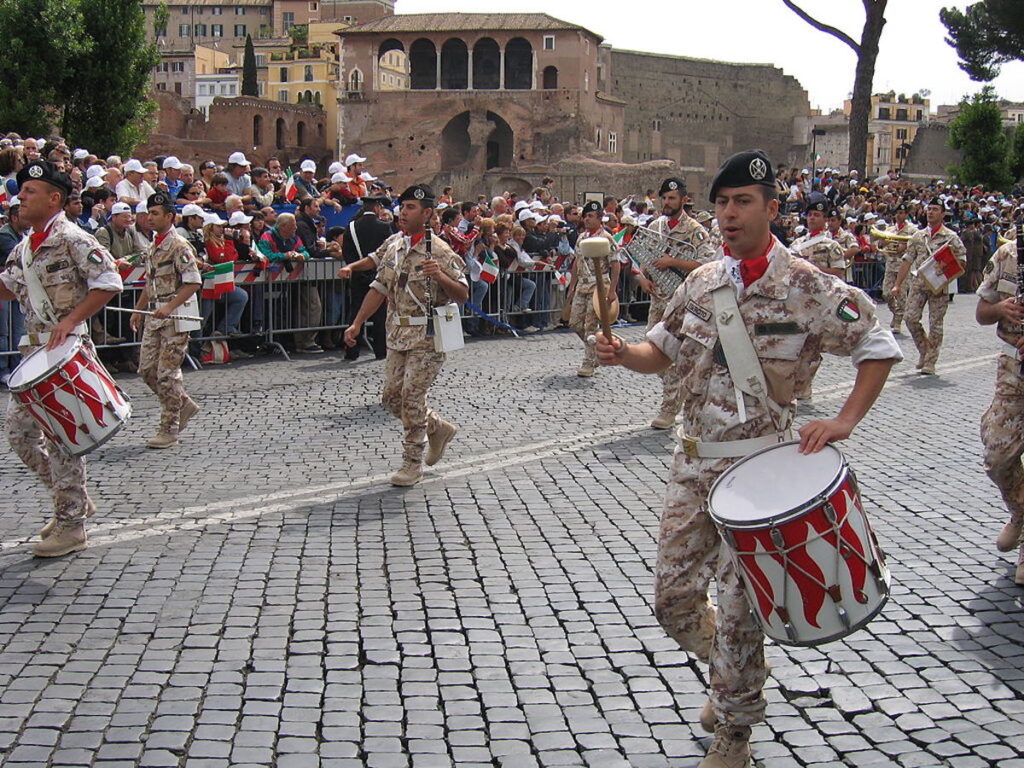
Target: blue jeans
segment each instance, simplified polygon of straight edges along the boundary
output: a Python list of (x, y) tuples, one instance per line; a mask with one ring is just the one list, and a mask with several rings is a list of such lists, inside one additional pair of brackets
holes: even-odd
[(544, 329), (549, 325), (550, 319), (549, 315), (551, 286), (552, 278), (551, 273), (545, 272), (540, 272), (534, 274), (534, 278), (536, 285), (534, 313), (531, 317), (531, 324), (538, 329)]
[[(482, 302), (488, 291), (490, 284), (481, 280), (476, 282), (471, 282), (471, 293), (470, 302), (483, 311)], [(481, 319), (475, 312), (471, 310), (471, 316), (467, 318), (466, 325), (467, 331), (471, 333), (478, 333), (481, 325)]]
[(226, 294), (220, 299), (201, 299), (201, 312), (204, 322), (204, 332), (207, 323), (214, 312), (216, 305), (223, 303), (223, 315), (215, 326), (215, 330), (220, 333), (238, 333), (240, 321), (249, 297), (247, 293), (241, 288), (235, 287), (231, 292)]
[[(24, 333), (24, 316), (18, 301), (2, 301), (0, 305), (0, 352), (7, 352), (17, 349), (19, 339)], [(12, 355), (0, 355), (0, 372), (12, 371), (20, 362), (22, 356), (16, 354)]]

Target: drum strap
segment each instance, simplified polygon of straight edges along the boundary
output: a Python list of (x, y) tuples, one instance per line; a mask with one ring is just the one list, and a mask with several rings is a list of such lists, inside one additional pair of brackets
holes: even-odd
[(36, 271), (32, 269), (33, 255), (26, 239), (22, 244), (23, 248), (21, 264), (27, 290), (29, 303), (31, 311), (47, 322), (55, 325), (60, 321)]
[(742, 393), (747, 393), (759, 400), (768, 413), (777, 431), (780, 435), (788, 428), (791, 420), (790, 408), (779, 406), (769, 398), (766, 380), (754, 347), (737, 304), (735, 288), (731, 281), (712, 292), (718, 334), (729, 371), (735, 387), (738, 412), (741, 423), (747, 421)]

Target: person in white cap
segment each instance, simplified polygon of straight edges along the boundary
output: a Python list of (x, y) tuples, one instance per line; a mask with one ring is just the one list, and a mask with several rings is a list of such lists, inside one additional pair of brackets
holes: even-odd
[(181, 177), (181, 173), (182, 164), (176, 156), (171, 155), (164, 159), (162, 164), (162, 168), (165, 174), (165, 180), (162, 184), (171, 196), (173, 200), (177, 200), (183, 184)]
[(328, 176), (330, 177), (340, 172), (343, 172), (345, 169), (344, 165), (339, 161), (335, 161), (330, 164), (328, 168)]
[(122, 202), (116, 202), (113, 207), (107, 222), (99, 227), (95, 234), (97, 241), (108, 250), (120, 267), (129, 263), (133, 263), (144, 253), (147, 243), (137, 239), (131, 227), (134, 220), (134, 216), (132, 207)]
[(242, 197), (244, 203), (249, 203), (248, 190), (252, 183), (249, 173), (250, 165), (243, 153), (237, 152), (230, 156), (225, 171), (228, 177), (228, 188), (230, 193)]
[(347, 187), (351, 179), (348, 175), (340, 171), (332, 175), (330, 181), (330, 185), (322, 194), (321, 201), (332, 206), (338, 212), (344, 205), (348, 205), (355, 201), (351, 199)]
[(137, 239), (138, 239), (148, 246), (154, 238), (154, 233), (149, 220), (147, 200), (138, 204), (135, 209), (135, 222), (131, 228)]
[(311, 159), (304, 159), (300, 165), (300, 172), (294, 181), (299, 193), (299, 197), (305, 196), (314, 197), (318, 197), (320, 193), (317, 188), (315, 179), (316, 171), (316, 162)]
[(155, 191), (149, 183), (144, 180), (145, 168), (139, 160), (132, 158), (123, 167), (125, 178), (117, 183), (115, 191), (118, 201), (123, 202), (133, 207), (150, 197)]

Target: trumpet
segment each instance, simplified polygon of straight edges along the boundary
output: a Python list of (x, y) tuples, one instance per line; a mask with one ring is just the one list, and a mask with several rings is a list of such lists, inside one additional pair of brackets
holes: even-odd
[(998, 236), (998, 245), (1002, 246), (1010, 242), (1015, 241), (1017, 232), (1016, 227), (1012, 227)]
[(871, 236), (875, 238), (880, 239), (902, 242), (909, 242), (912, 236), (899, 235), (872, 228), (870, 231)]

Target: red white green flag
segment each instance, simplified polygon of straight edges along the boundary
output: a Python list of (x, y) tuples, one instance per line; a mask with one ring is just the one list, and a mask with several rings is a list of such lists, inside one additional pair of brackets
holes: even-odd
[(490, 284), (494, 283), (497, 279), (499, 274), (499, 268), (492, 253), (487, 253), (481, 265), (481, 270), (480, 279), (484, 282)]
[(283, 188), (283, 196), (287, 202), (292, 203), (297, 196), (298, 191), (295, 185), (294, 175), (290, 168), (288, 168), (286, 181)]
[(205, 275), (201, 294), (203, 299), (217, 299), (232, 291), (235, 287), (234, 278), (234, 269), (235, 261), (216, 264), (213, 270)]

